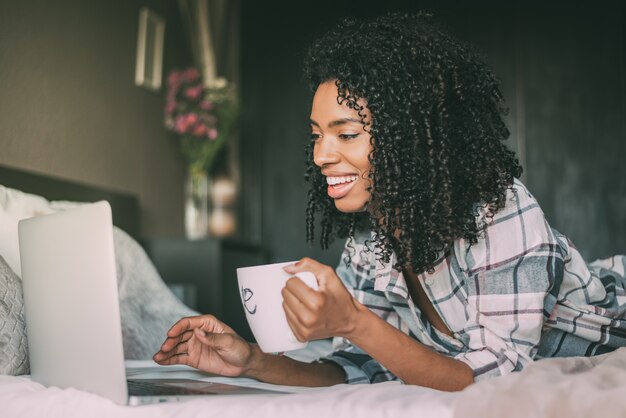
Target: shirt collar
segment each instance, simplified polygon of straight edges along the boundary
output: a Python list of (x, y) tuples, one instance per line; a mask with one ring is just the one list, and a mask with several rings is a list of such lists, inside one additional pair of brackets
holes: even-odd
[[(397, 259), (395, 252), (392, 252), (389, 262), (385, 263), (377, 257), (378, 250), (370, 252), (372, 259), (373, 257), (372, 263), (376, 266), (374, 278), (374, 290), (384, 292), (390, 292), (396, 294), (404, 299), (408, 299), (408, 289), (406, 281), (402, 272), (398, 271), (392, 267), (396, 263)], [(372, 242), (375, 242), (376, 236), (372, 231), (371, 236)]]

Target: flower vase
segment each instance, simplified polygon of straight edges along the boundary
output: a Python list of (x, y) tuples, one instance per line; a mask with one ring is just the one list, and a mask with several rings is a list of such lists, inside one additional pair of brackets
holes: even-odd
[(209, 195), (209, 229), (211, 236), (221, 238), (231, 236), (235, 233), (236, 228), (235, 211), (234, 204), (236, 197), (236, 190), (234, 182), (230, 179), (226, 177), (215, 177), (211, 185)]
[(208, 207), (209, 181), (207, 173), (203, 170), (199, 169), (189, 168), (185, 182), (185, 228), (187, 240), (196, 240), (204, 238), (208, 235)]

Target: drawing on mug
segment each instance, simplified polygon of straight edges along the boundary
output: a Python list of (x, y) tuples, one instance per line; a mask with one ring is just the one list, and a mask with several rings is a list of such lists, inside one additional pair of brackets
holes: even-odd
[(247, 302), (251, 299), (254, 294), (251, 289), (247, 288), (243, 288), (243, 285), (241, 289), (241, 294), (244, 307), (249, 314), (255, 314), (257, 309), (257, 305), (255, 304), (253, 309), (252, 310), (247, 306)]

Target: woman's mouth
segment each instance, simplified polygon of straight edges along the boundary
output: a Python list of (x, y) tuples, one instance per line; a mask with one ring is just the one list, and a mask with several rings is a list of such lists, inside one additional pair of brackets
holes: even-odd
[(338, 199), (343, 197), (349, 192), (356, 182), (359, 176), (353, 175), (347, 176), (327, 176), (326, 179), (328, 186), (327, 192), (330, 197), (334, 199)]

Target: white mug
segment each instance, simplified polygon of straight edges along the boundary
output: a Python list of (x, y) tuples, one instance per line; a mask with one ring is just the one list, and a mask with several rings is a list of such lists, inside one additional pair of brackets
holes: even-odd
[(268, 353), (289, 351), (304, 348), (308, 343), (298, 341), (290, 328), (282, 305), (283, 299), (281, 292), (289, 278), (296, 276), (314, 290), (318, 290), (318, 284), (315, 275), (310, 272), (303, 272), (291, 274), (284, 271), (282, 268), (295, 262), (280, 263), (239, 268), (237, 270), (239, 290), (248, 323), (257, 342), (262, 351)]

